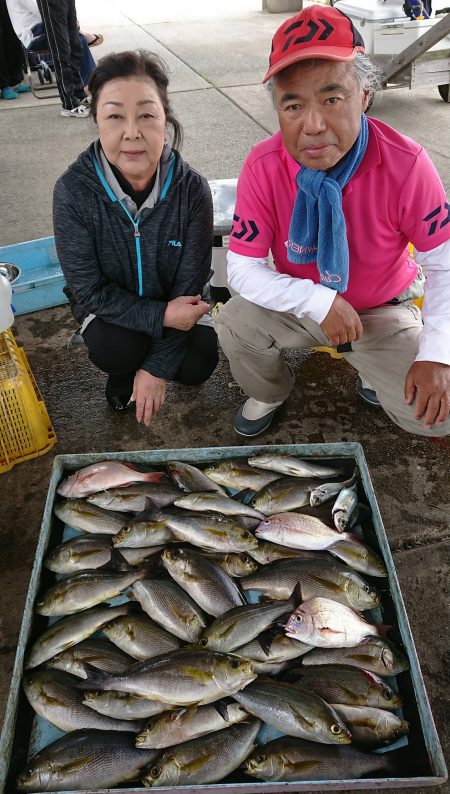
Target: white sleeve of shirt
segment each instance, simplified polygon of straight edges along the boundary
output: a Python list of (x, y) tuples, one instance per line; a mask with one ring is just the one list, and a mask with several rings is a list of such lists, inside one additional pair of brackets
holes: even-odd
[(424, 301), (422, 311), (424, 325), (420, 341), (417, 361), (432, 361), (450, 365), (450, 240), (426, 253), (415, 250), (415, 260), (422, 266), (426, 280), (424, 290)]
[(319, 324), (324, 320), (337, 293), (333, 290), (320, 284), (315, 284), (312, 280), (306, 279), (294, 278), (286, 274), (278, 273), (269, 266), (267, 257), (261, 258), (248, 257), (229, 251), (227, 257), (227, 270), (228, 282), (231, 288), (245, 299), (262, 307), (276, 311), (290, 313), (299, 318), (307, 316)]

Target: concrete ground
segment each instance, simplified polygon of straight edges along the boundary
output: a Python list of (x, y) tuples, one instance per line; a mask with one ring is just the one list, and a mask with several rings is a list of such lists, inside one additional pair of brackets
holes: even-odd
[[(262, 443), (290, 443), (358, 441), (363, 445), (396, 566), (434, 717), (447, 758), (450, 746), (449, 627), (450, 444), (410, 436), (391, 424), (387, 417), (366, 407), (355, 394), (355, 372), (345, 363), (314, 352), (297, 359), (297, 388)], [(66, 350), (75, 325), (67, 306), (18, 317), (14, 328), (19, 341), (24, 347), (59, 439), (52, 453), (21, 464), (0, 476), (1, 502), (0, 567), (2, 585), (0, 637), (0, 709), (4, 709), (27, 589), (54, 454), (180, 447), (227, 446), (241, 443), (232, 430), (234, 413), (242, 399), (224, 359), (208, 383), (198, 389), (170, 387), (165, 407), (147, 429), (137, 424), (132, 415), (114, 415), (103, 400), (103, 376), (88, 363), (85, 349)], [(82, 29), (104, 33), (106, 43), (92, 51), (98, 57), (112, 50), (142, 47), (161, 53), (171, 69), (171, 100), (185, 130), (184, 157), (209, 179), (236, 177), (251, 146), (277, 129), (276, 117), (260, 81), (267, 64), (271, 35), (286, 15), (262, 13), (257, 0), (232, 0), (203, 9), (198, 2), (166, 1), (163, 11), (156, 11), (142, 0), (76, 0)], [(52, 235), (51, 198), (54, 181), (96, 134), (92, 121), (61, 118), (58, 100), (23, 95), (14, 102), (0, 101), (0, 170), (2, 185), (1, 245)], [(449, 106), (442, 101), (435, 86), (419, 90), (383, 92), (375, 101), (371, 113), (426, 145), (446, 187), (450, 189)], [(450, 792), (446, 784), (439, 791)]]

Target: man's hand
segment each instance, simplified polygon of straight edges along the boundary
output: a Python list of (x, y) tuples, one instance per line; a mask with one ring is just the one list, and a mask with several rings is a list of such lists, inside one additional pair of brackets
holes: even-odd
[(322, 322), (321, 327), (333, 347), (358, 340), (362, 337), (363, 329), (359, 316), (350, 304), (337, 293), (330, 308), (328, 313)]
[(423, 419), (422, 423), (425, 429), (431, 429), (433, 424), (442, 425), (449, 416), (450, 408), (450, 365), (427, 361), (415, 361), (409, 370), (405, 382), (405, 403), (411, 405), (415, 400), (415, 416), (418, 420)]
[(181, 296), (174, 299), (167, 304), (163, 323), (164, 327), (174, 328), (184, 331), (188, 331), (196, 324), (198, 320), (210, 310), (209, 304), (203, 301), (200, 294), (195, 296)]
[(143, 421), (147, 427), (152, 419), (164, 403), (165, 399), (166, 382), (164, 379), (156, 377), (141, 369), (136, 372), (134, 381), (133, 392), (131, 400), (136, 402), (136, 418), (138, 422)]

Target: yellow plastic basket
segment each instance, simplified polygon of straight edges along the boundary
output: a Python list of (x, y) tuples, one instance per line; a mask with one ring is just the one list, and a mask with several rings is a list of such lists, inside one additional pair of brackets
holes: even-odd
[(15, 464), (46, 453), (55, 445), (56, 437), (46, 409), (24, 352), (16, 343), (11, 329), (0, 334), (0, 473), (10, 470)]

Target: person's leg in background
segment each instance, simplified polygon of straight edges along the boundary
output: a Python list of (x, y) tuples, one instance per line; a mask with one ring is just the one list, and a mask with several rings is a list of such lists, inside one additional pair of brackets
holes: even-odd
[[(88, 109), (79, 103), (84, 95), (84, 90), (79, 69), (79, 65), (81, 61), (81, 46), (76, 26), (76, 37), (68, 28), (74, 14), (70, 7), (74, 5), (74, 0), (37, 0), (38, 6), (45, 28), (49, 47), (54, 65), (56, 79), (62, 105), (62, 115), (77, 117), (83, 117), (88, 116)], [(73, 68), (73, 62), (78, 65)]]
[(75, 0), (68, 0), (68, 11), (67, 20), (70, 48), (70, 61), (73, 77), (74, 93), (81, 103), (86, 99), (86, 93), (84, 88), (85, 84), (82, 77), (83, 49), (80, 37), (76, 9), (75, 4)]
[(80, 70), (82, 80), (85, 91), (87, 95), (87, 89), (90, 77), (95, 67), (95, 61), (91, 53), (89, 46), (85, 37), (80, 31), (79, 36), (82, 49), (82, 60)]
[[(13, 99), (17, 98), (17, 94), (26, 91), (31, 90), (22, 84), (24, 76), (23, 67), (24, 55), (22, 46), (13, 29), (6, 5), (6, 0), (0, 0), (0, 87), (2, 99)], [(17, 86), (17, 91), (12, 88)]]

